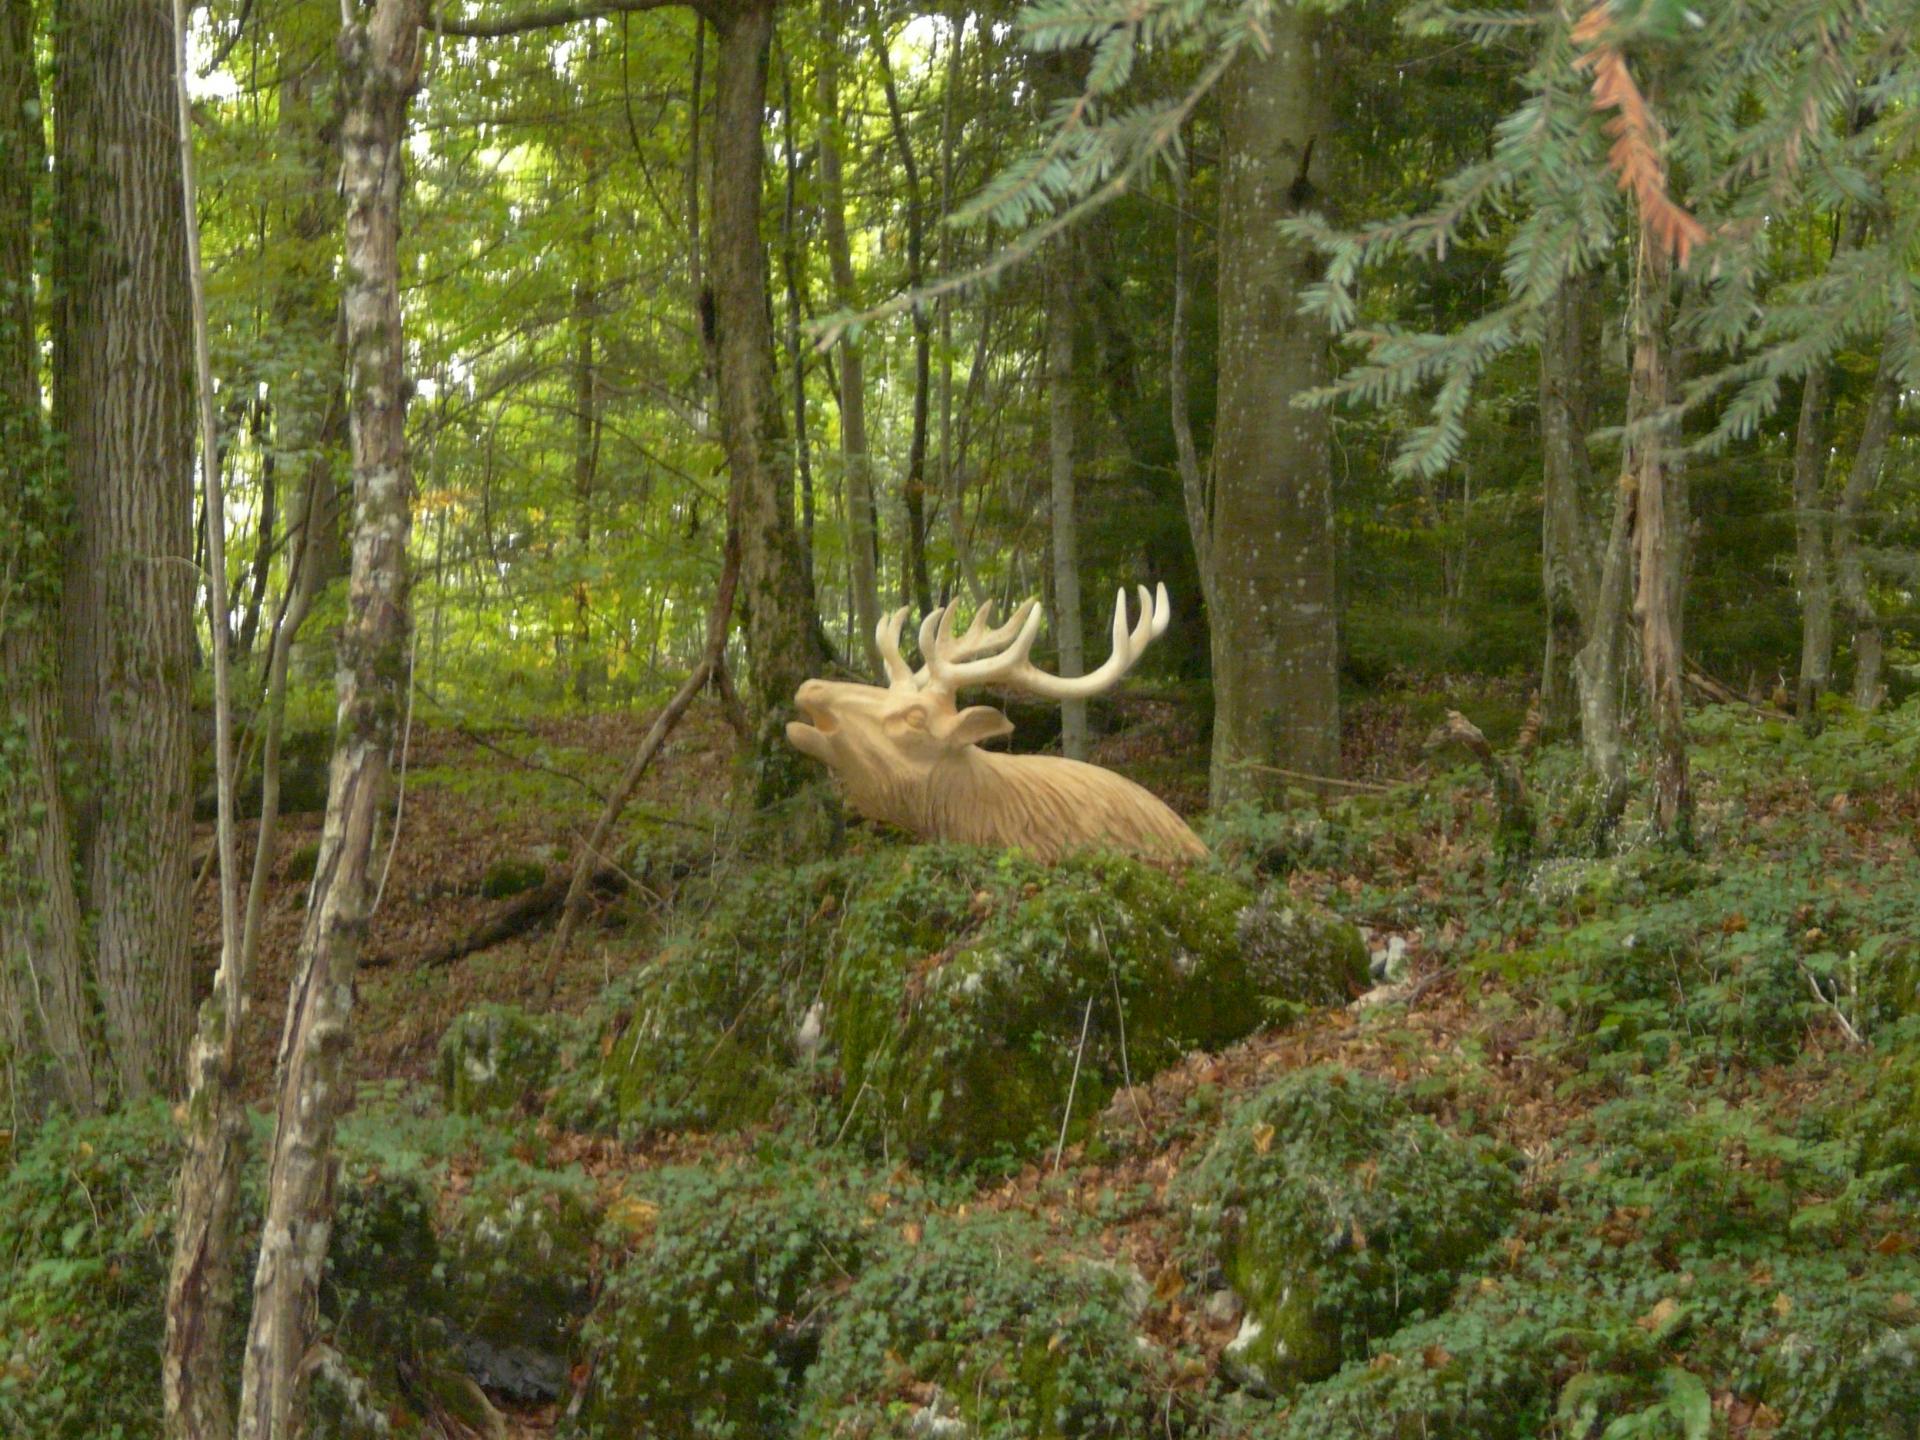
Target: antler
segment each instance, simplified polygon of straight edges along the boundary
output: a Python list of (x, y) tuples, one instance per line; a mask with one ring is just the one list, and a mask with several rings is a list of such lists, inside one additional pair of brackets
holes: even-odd
[[(962, 661), (1002, 649), (1018, 635), (1039, 602), (1035, 598), (1023, 602), (1004, 624), (991, 626), (992, 601), (983, 604), (975, 614), (965, 634), (958, 637), (948, 636), (950, 658)], [(911, 684), (915, 689), (926, 689), (932, 682), (929, 664), (916, 671), (901, 655), (900, 636), (910, 609), (903, 607), (882, 618), (876, 627), (875, 638), (891, 685)], [(943, 625), (950, 626), (955, 603), (937, 608), (924, 617), (918, 632), (922, 656), (932, 656), (937, 632)]]
[[(996, 683), (1054, 700), (1084, 699), (1110, 689), (1129, 671), (1152, 640), (1164, 633), (1170, 621), (1170, 605), (1163, 583), (1151, 594), (1145, 586), (1138, 586), (1140, 617), (1129, 632), (1126, 589), (1117, 592), (1110, 658), (1096, 670), (1082, 677), (1059, 677), (1037, 670), (1027, 658), (1041, 622), (1035, 601), (1029, 600), (1007, 624), (985, 634), (982, 615), (977, 617), (964, 636), (954, 636), (952, 604), (928, 616), (921, 627), (922, 648), (928, 659), (925, 684), (932, 684), (953, 693), (964, 686)], [(981, 653), (1017, 627), (1010, 644), (1000, 653), (974, 659)]]

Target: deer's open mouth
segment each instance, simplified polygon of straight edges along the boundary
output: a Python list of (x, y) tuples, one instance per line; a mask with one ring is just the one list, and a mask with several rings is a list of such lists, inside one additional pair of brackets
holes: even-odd
[(832, 734), (837, 727), (837, 723), (832, 714), (822, 710), (817, 710), (803, 703), (799, 707), (806, 718), (807, 725), (822, 734)]
[(837, 722), (827, 702), (826, 687), (815, 681), (808, 681), (800, 686), (795, 696), (795, 706), (805, 717), (809, 727), (823, 734), (831, 734), (837, 727)]

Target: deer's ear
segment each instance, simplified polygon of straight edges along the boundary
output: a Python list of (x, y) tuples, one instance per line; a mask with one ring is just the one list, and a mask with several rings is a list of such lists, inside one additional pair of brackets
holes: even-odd
[(975, 744), (1009, 735), (1015, 730), (1012, 722), (999, 710), (990, 706), (979, 705), (969, 707), (957, 713), (952, 720), (940, 727), (943, 739), (957, 745)]

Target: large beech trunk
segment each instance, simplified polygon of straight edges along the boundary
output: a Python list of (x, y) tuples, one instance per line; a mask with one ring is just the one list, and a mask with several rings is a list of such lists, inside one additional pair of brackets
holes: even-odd
[(315, 1337), (319, 1285), (330, 1236), (334, 1175), (333, 1134), (347, 1097), (344, 1073), (353, 976), (372, 898), (370, 881), (380, 819), (389, 801), (388, 771), (403, 707), (409, 622), (406, 546), (410, 523), (410, 477), (404, 430), (407, 395), (397, 269), (398, 214), (406, 107), (415, 85), (422, 10), (418, 0), (377, 0), (364, 24), (351, 24), (341, 36), (345, 100), (342, 141), (346, 228), (346, 310), (355, 513), (347, 615), (340, 637), (338, 721), (326, 819), (281, 1042), (276, 1125), (251, 1322), (244, 1357), (238, 1434), (245, 1440), (278, 1440), (298, 1433)]
[(64, 571), (63, 691), (71, 762), (91, 783), (74, 811), (99, 996), (121, 1092), (129, 1099), (178, 1090), (190, 1024), (188, 892), (192, 564), (190, 335), (179, 156), (169, 118), (174, 113), (172, 25), (168, 7), (141, 0), (66, 0), (55, 16), (56, 220), (64, 242), (54, 253), (54, 407), (74, 507)]
[(783, 716), (798, 685), (828, 662), (793, 521), (793, 479), (775, 378), (765, 259), (760, 234), (763, 162), (762, 131), (773, 14), (771, 0), (740, 0), (710, 11), (718, 39), (715, 73), (715, 160), (710, 229), (721, 427), (730, 470), (730, 505), (741, 543), (740, 598), (756, 700), (756, 803), (766, 805), (793, 792), (805, 779), (799, 756), (784, 741)]
[[(62, 565), (55, 537), (63, 504), (43, 429), (31, 285), (0, 281), (0, 617), (0, 746), (9, 758), (0, 764), (0, 1040), (11, 1057), (7, 1088), (18, 1113), (31, 1117), (56, 1104), (87, 1112), (99, 1099), (90, 1031), (83, 919), (72, 871), (72, 839), (58, 782), (60, 709), (56, 649)], [(32, 0), (5, 0), (0, 6), (0, 277), (32, 276), (33, 179), (42, 157), (39, 86), (34, 72)]]
[(1222, 81), (1222, 166), (1219, 238), (1219, 392), (1209, 544), (1215, 708), (1210, 787), (1213, 806), (1273, 795), (1275, 768), (1331, 777), (1339, 770), (1337, 629), (1328, 418), (1324, 410), (1295, 407), (1294, 397), (1326, 380), (1329, 348), (1323, 324), (1298, 313), (1299, 295), (1318, 273), (1310, 251), (1279, 236), (1275, 223), (1284, 216), (1327, 205), (1315, 181), (1331, 157), (1327, 87), (1309, 17), (1289, 6), (1274, 11), (1269, 53), (1244, 52)]

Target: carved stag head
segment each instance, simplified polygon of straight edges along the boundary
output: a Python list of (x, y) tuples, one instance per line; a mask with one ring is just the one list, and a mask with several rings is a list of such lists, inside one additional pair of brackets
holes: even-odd
[(924, 663), (917, 671), (901, 656), (900, 637), (908, 612), (901, 608), (881, 621), (875, 635), (889, 677), (887, 686), (808, 680), (798, 690), (795, 701), (808, 718), (786, 726), (791, 744), (834, 770), (857, 812), (928, 838), (1020, 846), (1047, 860), (1076, 848), (1103, 845), (1171, 859), (1205, 853), (1191, 831), (1153, 795), (1110, 771), (1055, 757), (1013, 756), (981, 751), (978, 743), (1012, 733), (1012, 724), (1000, 710), (984, 705), (957, 707), (960, 690), (989, 683), (1058, 701), (1090, 697), (1113, 687), (1168, 625), (1170, 611), (1164, 584), (1154, 594), (1139, 588), (1139, 620), (1130, 628), (1125, 590), (1116, 597), (1111, 657), (1090, 675), (1068, 678), (1043, 673), (1027, 659), (1042, 618), (1036, 600), (1026, 600), (1003, 625), (993, 626), (990, 607), (983, 606), (963, 635), (955, 633), (955, 604), (925, 616), (918, 633)]

